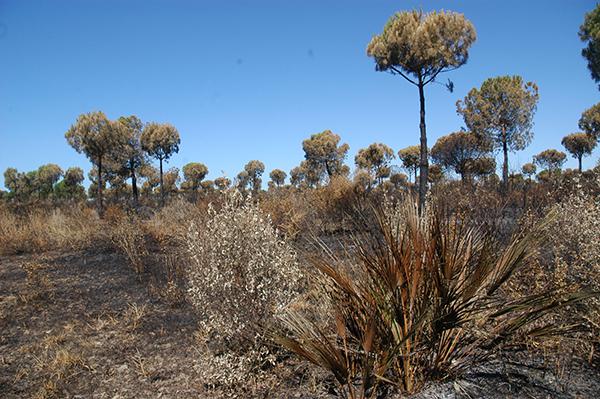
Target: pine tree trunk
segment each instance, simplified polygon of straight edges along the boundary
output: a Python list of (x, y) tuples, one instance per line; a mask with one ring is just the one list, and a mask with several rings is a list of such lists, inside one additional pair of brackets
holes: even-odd
[(160, 170), (160, 198), (161, 196), (160, 202), (161, 206), (164, 206), (164, 193), (163, 174), (163, 159), (161, 158), (159, 158)]
[(134, 203), (137, 207), (139, 197), (137, 185), (137, 180), (136, 176), (135, 169), (131, 163), (130, 165), (130, 169), (132, 184), (132, 192)]
[(578, 158), (578, 165), (579, 171), (581, 174), (582, 170), (582, 155), (579, 155)]
[(325, 160), (325, 165), (326, 171), (328, 175), (328, 177), (331, 181), (332, 173), (331, 169), (327, 160)]
[(428, 174), (428, 154), (426, 130), (425, 115), (425, 108), (424, 85), (420, 76), (419, 77), (419, 86), (418, 84), (420, 103), (420, 157), (419, 194), (419, 214), (421, 214), (425, 207), (425, 202), (428, 186), (427, 182)]
[(507, 142), (506, 131), (504, 127), (502, 130), (502, 135), (503, 157), (503, 190), (504, 194), (508, 194), (508, 147)]
[(102, 177), (102, 157), (100, 156), (98, 160), (98, 174), (97, 185), (98, 183), (97, 192), (97, 203), (98, 213), (100, 218), (103, 218), (103, 209), (102, 184), (103, 186)]

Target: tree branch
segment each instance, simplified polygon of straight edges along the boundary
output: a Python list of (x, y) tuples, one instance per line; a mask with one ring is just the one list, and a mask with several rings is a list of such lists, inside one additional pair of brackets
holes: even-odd
[(390, 66), (390, 69), (394, 71), (396, 73), (400, 75), (404, 78), (409, 82), (416, 86), (418, 86), (418, 84), (414, 81), (408, 77), (402, 72), (398, 69), (393, 66)]
[(442, 70), (443, 69), (439, 69), (434, 73), (433, 73), (429, 79), (425, 81), (424, 81), (423, 85), (426, 85), (431, 82), (434, 81), (437, 76)]
[(455, 66), (457, 67), (447, 68), (449, 69), (444, 69), (442, 68), (439, 72), (439, 73), (443, 73), (452, 71), (457, 69), (461, 66)]

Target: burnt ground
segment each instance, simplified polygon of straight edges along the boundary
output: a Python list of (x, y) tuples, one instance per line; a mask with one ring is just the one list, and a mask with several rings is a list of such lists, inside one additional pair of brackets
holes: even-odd
[[(157, 279), (148, 271), (139, 279), (122, 256), (109, 251), (67, 253), (51, 252), (36, 256), (25, 255), (0, 258), (0, 398), (196, 398), (215, 397), (215, 393), (206, 389), (201, 377), (202, 366), (198, 354), (200, 349), (194, 336), (197, 329), (194, 314), (179, 294), (158, 288)], [(431, 385), (415, 397), (422, 399), (463, 397), (516, 398), (591, 398), (600, 396), (600, 377), (597, 368), (580, 361), (572, 362), (567, 370), (560, 370), (523, 354), (515, 354), (479, 367), (460, 380), (443, 384)], [(306, 364), (289, 362), (275, 371), (280, 382), (238, 396), (249, 397), (306, 398), (329, 397), (325, 383), (314, 383), (314, 372), (307, 373)]]

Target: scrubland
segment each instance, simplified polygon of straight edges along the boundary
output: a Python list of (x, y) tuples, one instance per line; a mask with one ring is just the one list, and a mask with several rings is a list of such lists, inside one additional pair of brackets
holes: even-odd
[(149, 203), (135, 208), (116, 202), (110, 205), (101, 219), (86, 202), (62, 206), (19, 206), (6, 202), (0, 211), (0, 396), (8, 398), (99, 397), (324, 397), (372, 398), (395, 397), (592, 397), (600, 392), (600, 300), (600, 179), (596, 171), (560, 175), (553, 180), (516, 186), (504, 194), (493, 181), (464, 182), (446, 181), (432, 185), (424, 213), (419, 214), (412, 185), (364, 187), (341, 177), (313, 190), (284, 186), (254, 193), (235, 189), (206, 191), (192, 197), (172, 195), (163, 207)]

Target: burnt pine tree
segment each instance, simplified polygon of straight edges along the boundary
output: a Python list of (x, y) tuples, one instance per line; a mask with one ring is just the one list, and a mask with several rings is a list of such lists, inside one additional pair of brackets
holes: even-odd
[(103, 200), (102, 191), (103, 185), (102, 176), (104, 172), (103, 167), (104, 163), (109, 161), (107, 158), (110, 153), (124, 145), (123, 136), (120, 132), (120, 128), (117, 123), (109, 120), (103, 112), (99, 111), (80, 115), (75, 122), (66, 133), (65, 137), (70, 145), (79, 153), (84, 153), (90, 160), (97, 170), (97, 206), (100, 217), (103, 217)]
[(556, 172), (560, 170), (566, 159), (566, 154), (560, 151), (553, 149), (547, 149), (534, 156), (534, 163), (538, 165), (545, 170), (551, 172)]
[(409, 173), (409, 179), (411, 173), (414, 173), (415, 179), (415, 185), (417, 182), (417, 174), (420, 162), (420, 147), (416, 145), (407, 147), (398, 151), (398, 156), (402, 163), (403, 168), (405, 168)]
[(254, 195), (258, 194), (262, 184), (262, 180), (261, 177), (265, 170), (265, 164), (258, 160), (251, 160), (244, 166), (244, 170), (247, 174), (248, 180), (252, 186), (252, 190)]
[(582, 170), (582, 160), (583, 156), (590, 155), (595, 147), (596, 145), (596, 141), (593, 136), (581, 132), (579, 133), (573, 133), (566, 136), (562, 139), (561, 143), (565, 148), (572, 156), (578, 160), (578, 169), (580, 173)]
[(585, 133), (591, 136), (596, 140), (600, 140), (600, 103), (598, 103), (583, 112), (579, 120), (578, 124), (580, 129)]
[(142, 149), (150, 156), (159, 160), (160, 190), (161, 200), (161, 204), (164, 204), (165, 191), (164, 189), (163, 162), (167, 161), (171, 156), (179, 151), (180, 137), (176, 128), (169, 124), (148, 123), (143, 130), (140, 138)]
[(312, 174), (319, 174), (319, 180), (323, 180), (323, 175), (325, 172), (330, 181), (332, 177), (338, 175), (344, 175), (348, 173), (348, 168), (344, 165), (344, 161), (347, 155), (349, 149), (349, 145), (345, 143), (340, 144), (340, 136), (327, 129), (323, 132), (311, 135), (311, 137), (303, 141), (302, 145), (305, 153), (306, 167), (312, 169)]
[(275, 169), (271, 171), (270, 175), (269, 175), (271, 180), (275, 185), (279, 187), (283, 185), (287, 176), (287, 175), (284, 170), (279, 169)]
[(360, 168), (368, 170), (374, 179), (377, 179), (378, 184), (381, 184), (384, 178), (389, 177), (391, 170), (389, 166), (391, 161), (395, 156), (394, 151), (388, 146), (382, 143), (373, 143), (366, 148), (360, 149), (355, 157), (355, 164)]
[[(424, 207), (428, 183), (428, 154), (425, 112), (425, 98), (424, 89), (427, 84), (434, 82), (440, 73), (456, 69), (467, 62), (469, 48), (476, 39), (476, 33), (472, 24), (461, 14), (453, 12), (438, 12), (424, 13), (420, 11), (408, 11), (395, 13), (387, 22), (382, 33), (373, 37), (367, 48), (367, 55), (374, 58), (377, 71), (386, 71), (399, 75), (418, 88), (420, 107), (420, 148), (419, 211)], [(447, 88), (453, 89), (450, 83)]]
[[(209, 171), (207, 166), (201, 163), (192, 162), (183, 166), (182, 170), (185, 181), (185, 187), (191, 191), (191, 197), (195, 202), (197, 199), (197, 193)], [(184, 185), (182, 183), (182, 188)]]
[(582, 56), (588, 61), (588, 68), (592, 77), (596, 83), (600, 82), (600, 4), (597, 4), (595, 8), (585, 15), (584, 23), (580, 27), (579, 35), (582, 41), (587, 43), (587, 47), (582, 50)]
[(122, 116), (118, 120), (122, 127), (122, 133), (124, 136), (125, 146), (118, 152), (122, 159), (122, 165), (123, 171), (131, 180), (132, 193), (134, 204), (138, 205), (139, 195), (137, 182), (139, 170), (143, 165), (145, 161), (145, 157), (141, 145), (141, 137), (143, 126), (142, 121), (135, 114), (127, 117)]
[(477, 136), (469, 132), (462, 131), (458, 131), (439, 138), (431, 150), (432, 160), (447, 169), (450, 169), (461, 176), (461, 181), (465, 182), (465, 177), (469, 177), (477, 171), (478, 161), (486, 156), (490, 151), (487, 141), (483, 141)]
[(525, 83), (520, 76), (501, 76), (485, 80), (480, 89), (472, 88), (464, 99), (457, 102), (457, 113), (463, 116), (466, 125), (468, 129), (482, 138), (489, 141), (494, 149), (501, 149), (503, 156), (502, 180), (505, 193), (508, 187), (508, 152), (522, 150), (531, 143), (533, 136), (533, 118), (539, 98), (537, 84), (530, 82)]

